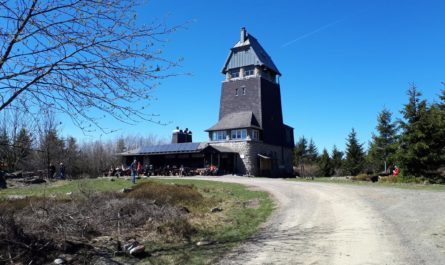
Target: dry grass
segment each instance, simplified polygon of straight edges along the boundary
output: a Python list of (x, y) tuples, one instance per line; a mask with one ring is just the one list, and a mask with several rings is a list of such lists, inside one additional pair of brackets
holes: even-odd
[[(187, 220), (187, 213), (180, 207), (174, 205), (180, 202), (202, 200), (202, 196), (192, 186), (177, 186), (173, 185), (144, 183), (136, 187), (134, 191), (127, 194), (122, 194), (114, 192), (102, 193), (95, 193), (89, 190), (82, 190), (69, 199), (43, 198), (34, 198), (11, 201), (4, 201), (0, 203), (0, 210), (2, 214), (0, 218), (0, 264), (5, 262), (40, 263), (49, 262), (56, 257), (58, 253), (65, 252), (66, 242), (73, 242), (87, 246), (92, 239), (105, 235), (124, 241), (130, 238), (137, 238), (142, 233), (153, 241), (167, 242), (188, 242), (195, 230)], [(116, 249), (109, 252), (119, 250), (116, 243)]]
[[(69, 264), (93, 264), (99, 259), (116, 260), (125, 264), (144, 264), (148, 262), (152, 264), (211, 264), (226, 251), (251, 235), (272, 211), (273, 205), (266, 192), (250, 191), (240, 185), (207, 181), (185, 180), (171, 180), (141, 181), (128, 193), (121, 193), (116, 190), (131, 187), (130, 181), (120, 180), (99, 180), (64, 182), (64, 185), (37, 188), (32, 186), (31, 191), (23, 189), (13, 189), (0, 198), (0, 263), (42, 264), (51, 263), (59, 254), (69, 254), (75, 258)], [(132, 259), (128, 257), (113, 257), (113, 252), (119, 248), (123, 243), (133, 238), (144, 244), (147, 251), (154, 256), (141, 259)], [(210, 239), (216, 242), (213, 246), (197, 247), (196, 242), (203, 239)], [(8, 200), (5, 195), (21, 195), (23, 191), (29, 198), (17, 200)], [(214, 207), (221, 207), (224, 211), (215, 213), (209, 211)], [(69, 197), (66, 192), (74, 192)]]

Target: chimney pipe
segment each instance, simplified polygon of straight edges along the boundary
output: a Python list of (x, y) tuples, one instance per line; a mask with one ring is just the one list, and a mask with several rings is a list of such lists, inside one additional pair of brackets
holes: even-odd
[(241, 43), (245, 42), (246, 38), (246, 31), (245, 27), (243, 27), (241, 28), (240, 37), (240, 41)]

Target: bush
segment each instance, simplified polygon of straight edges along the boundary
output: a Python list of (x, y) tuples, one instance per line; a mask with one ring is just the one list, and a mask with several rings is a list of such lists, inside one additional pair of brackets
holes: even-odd
[(203, 201), (203, 197), (196, 188), (195, 186), (191, 185), (166, 184), (151, 182), (144, 182), (137, 185), (132, 192), (128, 193), (128, 197), (139, 199), (157, 200), (156, 202), (172, 204), (173, 205), (186, 204), (191, 205), (199, 203)]
[[(91, 239), (104, 235), (120, 239), (134, 237), (138, 237), (142, 234), (147, 235), (158, 235), (151, 240), (162, 241), (190, 241), (191, 237), (196, 231), (187, 218), (187, 213), (182, 208), (174, 205), (186, 202), (192, 203), (203, 200), (202, 195), (192, 186), (142, 183), (129, 193), (96, 193), (83, 187), (69, 199), (43, 198), (34, 198), (12, 201), (0, 202), (0, 264), (2, 257), (14, 257), (8, 262), (15, 263), (32, 263), (41, 264), (46, 263), (65, 250), (65, 245), (74, 243), (80, 247), (76, 252), (86, 251), (90, 255), (94, 255), (89, 244)], [(39, 249), (44, 251), (34, 251)]]

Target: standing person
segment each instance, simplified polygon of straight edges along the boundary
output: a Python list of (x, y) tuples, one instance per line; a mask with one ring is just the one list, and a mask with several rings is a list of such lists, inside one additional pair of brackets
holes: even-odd
[(65, 166), (61, 161), (60, 166), (60, 179), (65, 179)]
[(184, 166), (182, 165), (181, 164), (180, 169), (179, 173), (180, 171), (180, 176), (183, 177), (184, 175)]
[(52, 178), (50, 179), (54, 178), (54, 175), (56, 171), (56, 166), (55, 168), (54, 164), (50, 163), (49, 170), (49, 178)]
[(399, 172), (399, 167), (395, 165), (394, 168), (393, 172), (393, 176), (397, 176)]
[(139, 161), (137, 164), (137, 172), (138, 176), (140, 176), (142, 172), (142, 165)]
[(135, 158), (133, 162), (130, 166), (132, 181), (133, 184), (137, 183), (136, 182), (136, 177), (138, 173), (137, 172), (137, 165), (138, 163), (136, 159)]

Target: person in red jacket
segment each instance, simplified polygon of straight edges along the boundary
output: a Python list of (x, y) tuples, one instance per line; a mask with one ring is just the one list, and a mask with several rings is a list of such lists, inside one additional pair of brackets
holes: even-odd
[(394, 165), (393, 176), (397, 176), (399, 172), (399, 167), (395, 166)]

